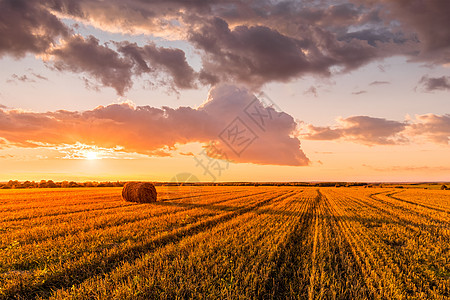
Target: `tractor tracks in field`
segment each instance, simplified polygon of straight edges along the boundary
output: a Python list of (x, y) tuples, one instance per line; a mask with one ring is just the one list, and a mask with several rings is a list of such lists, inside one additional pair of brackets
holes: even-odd
[[(51, 243), (56, 243), (60, 239), (59, 244), (63, 244), (65, 239), (69, 238), (72, 239), (80, 239), (79, 243), (87, 246), (103, 235), (105, 235), (106, 228), (110, 231), (121, 230), (119, 229), (126, 230), (135, 223), (158, 217), (165, 214), (170, 214), (175, 219), (177, 219), (177, 214), (182, 214), (197, 208), (204, 209), (203, 204), (196, 208), (195, 204), (188, 205), (188, 207), (176, 205), (180, 203), (175, 203), (174, 207), (181, 207), (181, 210), (167, 213), (161, 212), (151, 216), (144, 215), (138, 220), (131, 222), (127, 222), (123, 220), (118, 221), (119, 224), (104, 224), (104, 226), (93, 228), (82, 229), (72, 233), (68, 232), (64, 232), (56, 234), (41, 240), (41, 244), (36, 244), (35, 239), (33, 242), (34, 247), (42, 247), (42, 243), (45, 243), (49, 238)], [(38, 260), (32, 260), (32, 258), (26, 258), (8, 267), (18, 270), (32, 270), (43, 264), (43, 262)], [(251, 194), (247, 194), (242, 196), (234, 196), (230, 198), (226, 198), (215, 202), (210, 202), (209, 211), (217, 204), (233, 201), (237, 199), (244, 200), (255, 196), (268, 195), (269, 191), (264, 191)], [(120, 243), (112, 243), (98, 249), (107, 250), (110, 248), (117, 247)], [(167, 231), (174, 231), (193, 224), (193, 223), (182, 225), (172, 230), (173, 229)], [(204, 210), (205, 214), (201, 214), (195, 217), (200, 218), (205, 216), (208, 210)], [(82, 233), (88, 233), (89, 237), (83, 237)], [(155, 234), (159, 234), (165, 232), (165, 230), (161, 230)], [(219, 205), (215, 210), (220, 211)], [(23, 243), (26, 247), (29, 243)], [(48, 265), (52, 268), (52, 263)], [(239, 208), (239, 206), (235, 206), (235, 208)], [(206, 216), (210, 218), (212, 216)], [(126, 226), (128, 228), (122, 228)]]
[[(66, 211), (58, 212), (51, 212), (47, 214), (34, 215), (30, 216), (22, 216), (14, 217), (7, 219), (1, 220), (1, 222), (5, 222), (20, 221), (30, 220), (40, 218), (44, 218), (57, 216), (57, 217), (65, 215), (72, 215), (84, 213), (88, 212), (103, 211), (125, 207), (131, 207), (137, 205), (141, 205), (143, 204), (130, 203), (124, 204), (121, 200), (121, 196), (117, 196), (117, 199), (108, 201), (102, 202), (102, 204), (115, 203), (119, 202), (119, 205), (109, 206), (104, 207), (104, 206), (93, 208), (86, 208), (75, 210)], [(75, 206), (87, 206), (93, 203), (99, 203), (95, 201), (78, 204), (73, 204), (63, 205), (65, 208)], [(218, 193), (213, 193), (202, 194), (191, 196), (196, 198), (199, 197), (215, 195)], [(33, 211), (40, 208), (33, 208), (31, 209), (25, 209), (22, 211)], [(174, 198), (169, 200), (176, 200), (183, 199), (183, 196), (178, 198)], [(232, 192), (227, 191), (219, 194), (228, 194)], [(97, 198), (92, 198), (93, 200), (98, 199), (105, 199), (101, 197), (95, 197)], [(162, 199), (162, 201), (167, 201), (170, 199)]]
[[(316, 276), (317, 254), (318, 237), (319, 231), (319, 215), (317, 214), (316, 213), (314, 217), (315, 219), (313, 245), (311, 260), (312, 264), (308, 294), (308, 299), (314, 299), (315, 282)], [(319, 197), (321, 197), (320, 192), (317, 193), (319, 193)]]
[[(55, 240), (56, 238), (71, 236), (101, 230), (107, 228), (112, 228), (119, 227), (125, 224), (130, 226), (141, 221), (160, 217), (164, 215), (185, 213), (200, 208), (207, 208), (207, 205), (192, 203), (186, 203), (186, 204), (178, 202), (165, 201), (163, 202), (158, 202), (144, 205), (173, 207), (178, 210), (168, 212), (164, 211), (153, 214), (142, 214), (139, 216), (133, 216), (129, 218), (122, 218), (112, 222), (110, 220), (106, 220), (103, 222), (95, 224), (89, 227), (77, 227), (72, 230), (59, 232), (50, 236), (40, 236), (33, 238), (32, 243), (44, 242), (49, 239)], [(240, 195), (236, 195), (229, 198), (228, 197), (208, 204), (211, 209), (216, 209), (219, 204), (229, 202), (240, 198), (244, 199), (269, 193), (265, 191), (252, 194)], [(126, 209), (133, 208), (136, 204), (121, 206)], [(120, 207), (115, 207), (119, 210), (115, 213), (124, 213), (119, 209)], [(111, 215), (115, 214), (113, 211)]]
[[(297, 217), (297, 221), (285, 238), (277, 248), (279, 249), (272, 258), (272, 267), (268, 274), (267, 278), (262, 285), (262, 292), (258, 295), (259, 299), (285, 299), (290, 297), (293, 293), (304, 298), (308, 296), (308, 276), (303, 273), (305, 267), (305, 262), (309, 261), (311, 252), (314, 246), (310, 247), (308, 238), (314, 228), (313, 222), (318, 204), (320, 200), (320, 196), (316, 196), (315, 198), (304, 202), (302, 211)], [(293, 287), (291, 286), (292, 280), (298, 280), (302, 275), (302, 279)]]
[(266, 198), (248, 206), (242, 207), (238, 207), (234, 210), (228, 211), (222, 214), (186, 226), (167, 233), (153, 239), (132, 245), (131, 247), (125, 249), (113, 251), (106, 256), (99, 255), (87, 262), (75, 262), (71, 265), (47, 276), (37, 283), (30, 285), (19, 285), (15, 290), (3, 291), (7, 298), (18, 298), (35, 299), (39, 297), (49, 297), (54, 290), (69, 288), (86, 280), (91, 277), (100, 275), (103, 276), (126, 263), (131, 263), (145, 254), (151, 253), (157, 249), (165, 246), (169, 244), (174, 244), (178, 243), (184, 239), (211, 229), (219, 224), (227, 222), (237, 217), (256, 210), (274, 201), (281, 201), (295, 194), (297, 191), (291, 191)]
[[(321, 201), (321, 216), (322, 226), (327, 244), (324, 250), (325, 256), (325, 264), (333, 265), (333, 271), (329, 274), (322, 275), (329, 278), (338, 283), (337, 289), (341, 288), (340, 294), (343, 299), (353, 299), (357, 298), (372, 299), (375, 297), (369, 292), (369, 287), (366, 281), (366, 273), (363, 267), (361, 258), (355, 250), (352, 238), (348, 233), (346, 221), (340, 218), (338, 213), (331, 203), (329, 199), (318, 190)], [(331, 287), (322, 287), (320, 292), (322, 294)], [(328, 297), (334, 297), (332, 292)]]
[[(388, 201), (382, 199), (376, 196), (385, 192), (378, 192), (367, 196), (367, 198), (350, 196), (348, 195), (340, 195), (354, 202), (363, 207), (367, 207), (381, 213), (368, 219), (358, 215), (354, 216), (362, 223), (374, 221), (381, 226), (382, 223), (395, 224), (406, 227), (414, 231), (430, 227), (437, 228), (441, 227), (443, 223), (449, 223), (445, 221), (435, 219), (426, 214), (424, 214), (406, 207), (397, 205)], [(416, 222), (410, 219), (408, 219), (393, 211), (388, 210), (388, 208), (406, 213), (406, 217), (412, 214), (425, 219), (428, 221), (433, 223), (435, 225), (429, 225)]]
[(411, 201), (393, 196), (393, 195), (397, 195), (401, 193), (401, 191), (395, 191), (397, 192), (387, 193), (385, 194), (387, 197), (403, 202), (417, 206), (425, 208), (436, 211), (443, 212), (449, 214), (450, 212), (450, 210), (447, 210), (436, 207), (430, 206), (423, 204)]
[[(341, 223), (326, 197), (318, 189), (316, 196), (305, 203), (304, 209), (297, 217), (297, 221), (285, 238), (277, 248), (279, 249), (273, 259), (273, 265), (264, 284), (262, 291), (258, 296), (259, 299), (288, 299), (299, 298), (303, 299), (332, 298), (334, 293), (345, 291), (345, 298), (351, 299), (362, 295), (367, 299), (373, 299), (364, 280), (364, 272), (360, 261), (353, 250), (352, 244)], [(359, 287), (357, 291), (348, 289), (349, 286)], [(332, 284), (336, 291), (331, 291)], [(349, 262), (352, 266), (349, 271)]]
[[(440, 280), (437, 275), (432, 273), (425, 269), (423, 265), (417, 263), (414, 259), (414, 252), (406, 254), (403, 249), (403, 243), (399, 244), (389, 242), (383, 234), (385, 230), (376, 230), (382, 225), (376, 226), (368, 226), (368, 221), (375, 219), (378, 224), (386, 224), (400, 228), (404, 228), (413, 235), (408, 237), (403, 237), (404, 240), (414, 238), (416, 234), (421, 232), (420, 229), (428, 228), (418, 223), (411, 224), (410, 220), (400, 217), (400, 215), (369, 203), (362, 199), (339, 194), (332, 197), (336, 207), (344, 208), (340, 217), (343, 231), (347, 232), (355, 257), (358, 257), (358, 262), (364, 270), (367, 285), (372, 292), (380, 293), (375, 295), (388, 298), (397, 298), (406, 293), (410, 295), (416, 290), (421, 290), (427, 294), (430, 298), (433, 292), (431, 288), (425, 288), (424, 283), (437, 284), (434, 282)], [(356, 208), (348, 205), (348, 200), (359, 205), (368, 207), (371, 211), (368, 212), (360, 211)], [(411, 268), (414, 268), (414, 277), (404, 275), (411, 274)], [(370, 198), (383, 205), (384, 200), (374, 199)], [(369, 219), (363, 214), (368, 214), (372, 217)], [(407, 255), (406, 259), (407, 263), (405, 263), (405, 255)], [(397, 211), (404, 212), (402, 209)]]
[[(389, 193), (393, 191), (387, 191), (370, 194), (368, 197), (373, 200), (377, 203), (382, 203), (382, 204), (392, 208), (392, 209), (401, 211), (407, 214), (412, 214), (425, 219), (429, 222), (433, 223), (434, 229), (442, 228), (442, 225), (450, 225), (450, 221), (439, 219), (434, 217), (428, 213), (421, 212), (411, 208), (393, 203), (389, 201), (381, 199), (378, 195), (383, 195), (391, 199), (410, 204), (416, 205), (414, 202), (405, 200), (392, 196), (393, 195), (400, 192)], [(402, 217), (401, 214), (395, 214), (386, 210), (382, 208), (371, 205), (368, 202), (362, 201), (367, 205), (372, 207), (386, 214), (390, 215), (393, 219), (398, 219), (400, 224), (410, 224), (418, 228), (422, 228), (426, 226), (430, 227), (432, 225), (426, 225), (422, 223), (418, 223), (406, 218)], [(434, 209), (428, 206), (424, 205), (417, 204), (416, 206), (422, 207), (436, 211), (443, 212), (449, 214), (447, 211), (436, 208)]]

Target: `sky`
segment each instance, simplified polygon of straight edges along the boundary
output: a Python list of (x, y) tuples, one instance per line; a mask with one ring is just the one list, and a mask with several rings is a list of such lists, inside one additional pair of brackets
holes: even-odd
[(164, 181), (195, 180), (212, 182), (233, 181), (450, 181), (450, 2), (446, 0), (369, 0), (265, 1), (97, 0), (54, 0), (48, 1), (0, 0), (0, 181), (17, 180), (51, 180), (100, 181), (131, 180)]

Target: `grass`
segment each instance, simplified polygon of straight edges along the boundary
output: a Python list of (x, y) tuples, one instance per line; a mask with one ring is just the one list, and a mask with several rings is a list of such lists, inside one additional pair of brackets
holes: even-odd
[(444, 299), (450, 296), (450, 191), (420, 189), (305, 187), (223, 187), (184, 187), (176, 188), (158, 187), (159, 202), (148, 204), (128, 203), (120, 198), (121, 188), (0, 190), (0, 299), (172, 299), (176, 298), (343, 299)]

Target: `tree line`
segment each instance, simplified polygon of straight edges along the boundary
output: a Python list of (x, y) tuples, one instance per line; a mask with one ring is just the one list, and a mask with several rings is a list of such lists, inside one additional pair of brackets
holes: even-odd
[(118, 182), (120, 181), (112, 182), (99, 182), (93, 181), (83, 182), (67, 181), (55, 182), (52, 180), (42, 180), (38, 182), (30, 181), (20, 182), (16, 180), (11, 180), (6, 183), (0, 183), (0, 189), (15, 189), (38, 188), (65, 188), (88, 187), (123, 187), (126, 182)]

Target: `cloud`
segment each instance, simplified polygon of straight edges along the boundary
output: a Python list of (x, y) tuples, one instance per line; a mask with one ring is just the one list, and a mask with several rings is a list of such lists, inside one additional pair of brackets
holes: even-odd
[[(5, 145), (7, 144), (7, 140), (3, 138), (0, 137), (0, 148)], [(5, 108), (7, 108), (1, 105), (0, 104), (0, 109)]]
[(315, 126), (311, 124), (309, 124), (304, 127), (304, 131), (302, 134), (302, 138), (310, 140), (335, 140), (339, 139), (344, 136), (343, 135), (342, 131), (339, 129), (332, 129), (331, 127), (327, 127)]
[(338, 67), (345, 71), (351, 70), (369, 62), (380, 56), (377, 48), (369, 45), (364, 41), (353, 39), (349, 42), (337, 40), (333, 33), (315, 28), (305, 28), (298, 37), (290, 37), (268, 27), (259, 25), (251, 26), (242, 25), (230, 29), (228, 24), (224, 19), (214, 18), (197, 29), (191, 30), (189, 34), (189, 41), (204, 52), (203, 61), (203, 72), (211, 78), (213, 83), (219, 80), (233, 80), (246, 83), (253, 86), (259, 86), (272, 81), (287, 81), (308, 74), (318, 74), (326, 76), (331, 75), (331, 67)]
[(30, 82), (28, 83), (37, 82), (34, 79), (30, 78), (26, 75), (24, 75), (20, 76), (16, 74), (12, 74), (10, 78), (6, 80), (6, 82), (11, 83), (16, 83), (14, 82), (20, 81), (25, 83)]
[[(115, 148), (120, 146), (123, 152), (138, 153), (153, 156), (166, 156), (176, 149), (177, 145), (195, 142), (206, 143), (213, 141), (228, 153), (229, 159), (234, 161), (261, 164), (292, 165), (305, 165), (309, 162), (300, 147), (300, 140), (292, 135), (295, 131), (296, 123), (290, 115), (278, 112), (271, 108), (267, 108), (246, 89), (232, 86), (219, 86), (211, 90), (207, 101), (199, 108), (181, 107), (174, 109), (166, 107), (158, 108), (147, 106), (134, 106), (128, 103), (100, 106), (92, 110), (82, 112), (60, 111), (41, 113), (26, 112), (18, 110), (0, 110), (0, 137), (6, 139), (10, 144), (20, 147), (36, 147), (80, 144), (102, 148)], [(236, 117), (240, 117), (258, 136), (240, 155), (234, 155), (233, 150), (218, 136)], [(263, 112), (272, 114), (273, 118), (266, 120), (266, 127), (262, 131), (244, 111), (249, 104)]]
[[(217, 124), (220, 124), (220, 132), (229, 132), (233, 129), (232, 125), (234, 120), (239, 117), (244, 127), (241, 126), (236, 129), (242, 131), (248, 128), (256, 134), (256, 138), (237, 158), (236, 156), (232, 159), (237, 162), (251, 162), (259, 164), (266, 164), (289, 165), (294, 166), (307, 165), (309, 160), (300, 148), (300, 141), (295, 135), (297, 124), (292, 116), (274, 109), (272, 103), (263, 103), (261, 99), (257, 100), (254, 95), (244, 88), (240, 88), (229, 85), (221, 85), (211, 90), (207, 101), (198, 109), (215, 118)], [(219, 144), (222, 148), (227, 149), (225, 144), (227, 135), (225, 134), (218, 138)], [(227, 150), (232, 150), (229, 146)]]
[(381, 43), (389, 43), (402, 44), (407, 42), (409, 39), (405, 38), (401, 32), (393, 33), (384, 28), (382, 29), (366, 29), (359, 31), (354, 31), (346, 33), (339, 37), (340, 40), (350, 41), (354, 39), (365, 41), (370, 45), (374, 47)]
[(417, 87), (421, 90), (423, 90), (427, 92), (431, 92), (437, 90), (450, 90), (450, 76), (445, 76), (434, 78), (427, 75), (424, 75), (420, 80)]
[(204, 50), (203, 63), (203, 69), (206, 74), (213, 74), (224, 79), (228, 78), (254, 85), (260, 85), (272, 80), (285, 81), (297, 76), (311, 68), (310, 62), (302, 51), (301, 41), (287, 37), (267, 27), (261, 26), (239, 26), (230, 31), (227, 23), (222, 19), (216, 18), (198, 30), (191, 32), (189, 39), (196, 47)]
[(363, 166), (373, 170), (381, 172), (385, 172), (394, 171), (394, 172), (399, 171), (405, 171), (409, 172), (420, 171), (426, 171), (441, 172), (450, 171), (450, 167), (446, 167), (440, 166), (436, 167), (424, 166), (399, 166), (385, 167), (381, 168), (363, 164)]
[(41, 80), (48, 81), (48, 78), (44, 76), (37, 73), (32, 72), (32, 75), (36, 78)]
[(384, 0), (382, 4), (387, 7), (389, 11), (386, 15), (387, 19), (400, 21), (403, 31), (417, 34), (420, 45), (420, 52), (417, 59), (441, 64), (450, 63), (450, 19), (447, 17), (450, 10), (450, 2), (446, 0), (417, 0), (413, 2), (406, 0)]
[[(163, 81), (167, 84), (171, 82), (174, 88), (194, 88), (197, 75), (190, 65), (187, 63), (184, 51), (172, 48), (158, 47), (151, 43), (142, 47), (127, 42), (115, 43), (117, 47), (117, 51), (105, 44), (103, 45), (99, 44), (99, 40), (92, 36), (85, 38), (79, 35), (74, 35), (70, 39), (66, 40), (61, 44), (55, 47), (48, 52), (55, 68), (61, 71), (83, 72), (88, 74), (93, 78), (104, 86), (110, 87), (114, 88), (119, 95), (123, 95), (133, 84), (133, 76), (140, 76), (145, 73), (153, 75), (154, 78), (158, 78), (163, 74), (168, 74), (167, 79)], [(90, 82), (88, 78), (84, 78), (86, 87), (91, 88), (98, 89), (98, 87)]]
[(174, 48), (157, 47), (155, 44), (151, 43), (142, 47), (127, 42), (123, 42), (117, 45), (120, 45), (118, 51), (126, 56), (131, 58), (140, 72), (144, 73), (157, 71), (166, 72), (172, 76), (175, 86), (181, 88), (192, 88), (195, 86), (196, 74), (192, 67), (187, 63), (184, 51)]
[(54, 67), (61, 71), (66, 70), (76, 72), (86, 72), (100, 82), (105, 86), (113, 87), (119, 95), (123, 95), (125, 91), (133, 85), (131, 80), (133, 63), (130, 59), (120, 57), (119, 54), (105, 45), (100, 45), (99, 40), (92, 36), (85, 38), (79, 35), (73, 35), (70, 39), (66, 40), (60, 45), (52, 49), (49, 53), (52, 57), (54, 61)]
[(129, 159), (144, 158), (147, 156), (140, 154), (134, 153), (130, 153), (122, 151), (121, 147), (109, 148), (105, 148), (89, 145), (85, 145), (78, 142), (74, 144), (60, 144), (56, 146), (46, 144), (42, 144), (42, 148), (46, 148), (50, 147), (57, 151), (61, 156), (57, 156), (54, 158), (74, 160), (79, 159), (87, 159), (92, 158), (92, 153), (95, 153), (94, 159)]
[(53, 0), (44, 4), (51, 9), (64, 17), (71, 17), (87, 23), (103, 30), (113, 32), (139, 34), (143, 33), (166, 37), (179, 38), (183, 25), (189, 25), (184, 23), (184, 18), (192, 14), (207, 14), (211, 13), (210, 7), (216, 4), (214, 1), (190, 1), (176, 0), (160, 1), (162, 0), (153, 1), (127, 0), (128, 1), (114, 0), (107, 1), (97, 0)]
[(366, 116), (354, 116), (346, 118), (338, 118), (338, 125), (321, 127), (310, 124), (304, 124), (300, 130), (299, 137), (309, 140), (345, 140), (367, 145), (388, 145), (403, 144), (415, 142), (422, 142), (423, 138), (431, 142), (439, 144), (448, 144), (450, 140), (450, 114), (441, 115), (431, 114), (425, 114), (423, 115), (416, 115), (415, 119), (402, 122)]
[[(18, 57), (31, 53), (44, 57), (54, 57), (56, 69), (80, 73), (90, 82), (94, 80), (101, 85), (114, 88), (120, 96), (132, 87), (134, 76), (146, 75), (159, 85), (164, 82), (175, 88), (195, 88), (201, 83), (206, 85), (224, 82), (239, 82), (255, 89), (269, 82), (286, 82), (307, 75), (327, 76), (356, 69), (370, 62), (402, 54), (413, 60), (442, 64), (450, 63), (450, 22), (447, 15), (450, 8), (448, 0), (418, 0), (411, 4), (406, 0), (390, 0), (374, 1), (352, 0), (347, 3), (328, 1), (221, 1), (191, 1), (171, 0), (167, 1), (113, 0), (109, 1), (93, 0), (59, 0), (45, 1), (1, 0), (0, 5), (0, 56), (8, 54)], [(100, 45), (98, 37), (77, 35), (78, 27), (69, 28), (60, 20), (64, 18), (90, 24), (104, 31), (136, 34), (141, 33), (190, 43), (202, 61), (201, 71), (197, 74), (189, 64), (182, 49), (159, 47), (151, 43), (144, 46), (122, 40)]]
[(306, 90), (305, 90), (303, 94), (307, 95), (310, 94), (314, 96), (314, 97), (318, 97), (318, 92), (316, 87), (315, 86), (311, 86)]
[[(30, 52), (46, 58), (52, 57), (54, 61), (54, 66), (57, 70), (61, 70), (83, 73), (94, 79), (104, 86), (114, 88), (119, 95), (123, 95), (133, 84), (133, 79), (135, 63), (132, 58), (121, 55), (107, 45), (101, 45), (96, 37), (91, 36), (83, 37), (72, 33), (60, 20), (62, 12), (72, 17), (85, 18), (90, 15), (84, 8), (91, 7), (87, 2), (57, 1), (46, 2), (17, 0), (2, 0), (0, 4), (0, 19), (3, 24), (0, 28), (0, 57), (5, 54), (21, 57)], [(166, 73), (170, 82), (173, 75), (174, 88), (194, 88), (194, 70), (186, 63), (184, 51), (177, 49), (158, 47), (151, 44), (142, 48), (143, 52), (151, 65), (151, 71), (157, 78)], [(32, 79), (25, 75), (13, 79), (31, 83)], [(97, 1), (91, 6), (99, 8), (104, 4)], [(37, 74), (32, 74), (35, 78), (45, 80), (47, 78)], [(131, 1), (125, 6), (134, 5)], [(108, 9), (114, 9), (108, 3)], [(135, 11), (135, 15), (142, 13)], [(107, 19), (112, 20), (109, 14)], [(152, 15), (150, 10), (147, 15)]]
[(423, 136), (432, 142), (444, 144), (448, 144), (450, 140), (450, 114), (441, 115), (429, 114), (423, 115), (416, 115), (416, 120), (409, 126), (408, 130), (410, 135)]
[(28, 71), (29, 71), (30, 75), (25, 75), (27, 74), (22, 75), (12, 74), (9, 79), (6, 80), (7, 83), (17, 83), (17, 81), (19, 81), (25, 83), (35, 83), (36, 81), (37, 80), (35, 79), (48, 81), (48, 78), (45, 77), (39, 74), (32, 72), (30, 68)]
[(305, 139), (316, 140), (332, 140), (343, 139), (371, 146), (374, 145), (383, 145), (402, 144), (408, 141), (402, 134), (407, 124), (401, 122), (366, 116), (354, 116), (343, 119), (342, 118), (338, 119), (338, 125), (334, 127), (319, 127), (311, 125), (306, 125), (305, 133), (300, 136)]
[(369, 84), (369, 85), (373, 86), (374, 85), (383, 85), (390, 84), (390, 82), (386, 81), (374, 81)]
[(6, 54), (9, 54), (15, 57), (22, 57), (29, 52), (37, 54), (44, 52), (54, 43), (58, 37), (63, 37), (68, 35), (68, 29), (57, 17), (50, 12), (37, 1), (15, 0), (2, 0), (0, 3), (0, 18), (1, 22), (0, 31), (0, 57)]
[(368, 92), (364, 90), (362, 90), (360, 91), (352, 92), (353, 95), (360, 95)]

